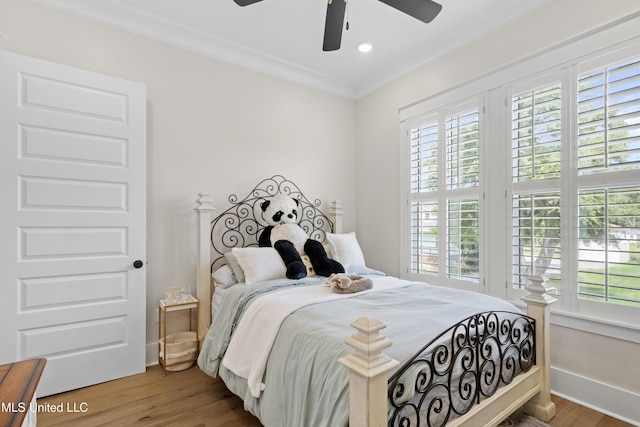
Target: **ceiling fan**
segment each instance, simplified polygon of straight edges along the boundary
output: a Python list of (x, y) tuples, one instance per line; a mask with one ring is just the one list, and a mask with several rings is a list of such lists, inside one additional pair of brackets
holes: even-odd
[[(323, 51), (334, 51), (340, 48), (347, 0), (328, 0), (327, 12), (326, 16), (323, 46)], [(443, 6), (431, 0), (378, 0), (425, 23), (429, 23), (438, 15)], [(247, 6), (263, 0), (233, 0), (240, 6)]]

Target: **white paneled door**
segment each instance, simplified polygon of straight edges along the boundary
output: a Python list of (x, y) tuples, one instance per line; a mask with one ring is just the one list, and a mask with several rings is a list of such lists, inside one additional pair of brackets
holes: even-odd
[(141, 372), (145, 369), (146, 149), (146, 90), (143, 85), (36, 59), (0, 51), (0, 364), (42, 356), (48, 359), (37, 396), (44, 396)]

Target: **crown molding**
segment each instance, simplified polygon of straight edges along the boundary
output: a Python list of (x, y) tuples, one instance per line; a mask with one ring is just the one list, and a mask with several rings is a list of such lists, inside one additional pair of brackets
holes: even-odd
[(104, 2), (87, 2), (83, 0), (29, 0), (34, 3), (100, 23), (115, 28), (213, 58), (225, 62), (295, 83), (354, 100), (357, 88), (351, 83), (275, 57), (239, 44), (206, 33), (120, 3)]
[[(87, 19), (124, 31), (148, 38), (244, 68), (352, 100), (360, 99), (404, 76), (496, 30), (496, 28), (486, 29), (480, 21), (474, 20), (466, 23), (465, 38), (453, 40), (451, 32), (444, 33), (426, 44), (394, 60), (387, 66), (375, 68), (370, 74), (354, 82), (338, 78), (292, 62), (284, 60), (238, 43), (209, 34), (174, 21), (130, 6), (124, 1), (112, 1), (106, 2), (79, 0), (29, 0), (37, 4)], [(557, 0), (542, 0), (536, 8), (522, 11), (506, 21), (500, 23), (499, 27), (509, 24)], [(496, 21), (501, 20), (497, 15), (490, 18)], [(456, 29), (451, 29), (455, 34), (459, 34)]]

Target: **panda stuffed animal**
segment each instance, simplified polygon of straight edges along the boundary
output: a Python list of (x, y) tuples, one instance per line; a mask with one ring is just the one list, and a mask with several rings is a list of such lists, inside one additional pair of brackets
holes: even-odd
[(316, 274), (328, 277), (332, 274), (345, 272), (344, 267), (338, 262), (329, 258), (322, 244), (316, 240), (310, 239), (298, 223), (301, 207), (298, 200), (279, 193), (260, 204), (263, 217), (268, 225), (261, 233), (257, 243), (262, 247), (274, 247), (280, 255), (286, 267), (286, 277), (292, 279), (301, 279), (307, 275), (307, 269), (301, 258), (301, 254), (306, 254)]

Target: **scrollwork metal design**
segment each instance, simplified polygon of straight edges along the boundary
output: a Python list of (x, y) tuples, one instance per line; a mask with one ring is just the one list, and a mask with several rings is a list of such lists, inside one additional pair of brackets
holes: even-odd
[(388, 425), (405, 427), (444, 426), (453, 417), (465, 414), (483, 399), (492, 396), (501, 385), (508, 384), (520, 373), (528, 371), (535, 363), (535, 320), (529, 317), (518, 313), (492, 311), (473, 315), (451, 327), (427, 344), (389, 378), (388, 395), (390, 405)]
[(260, 233), (268, 224), (263, 216), (262, 210), (260, 206), (263, 201), (279, 193), (287, 195), (298, 200), (301, 207), (299, 224), (310, 238), (321, 241), (325, 240), (326, 234), (333, 231), (334, 223), (320, 209), (321, 203), (319, 199), (311, 201), (303, 194), (296, 184), (280, 175), (275, 175), (260, 182), (242, 199), (235, 194), (231, 194), (228, 199), (231, 206), (212, 220), (210, 237), (213, 250), (211, 271), (215, 270), (227, 262), (223, 254), (235, 247), (242, 247), (257, 246)]

